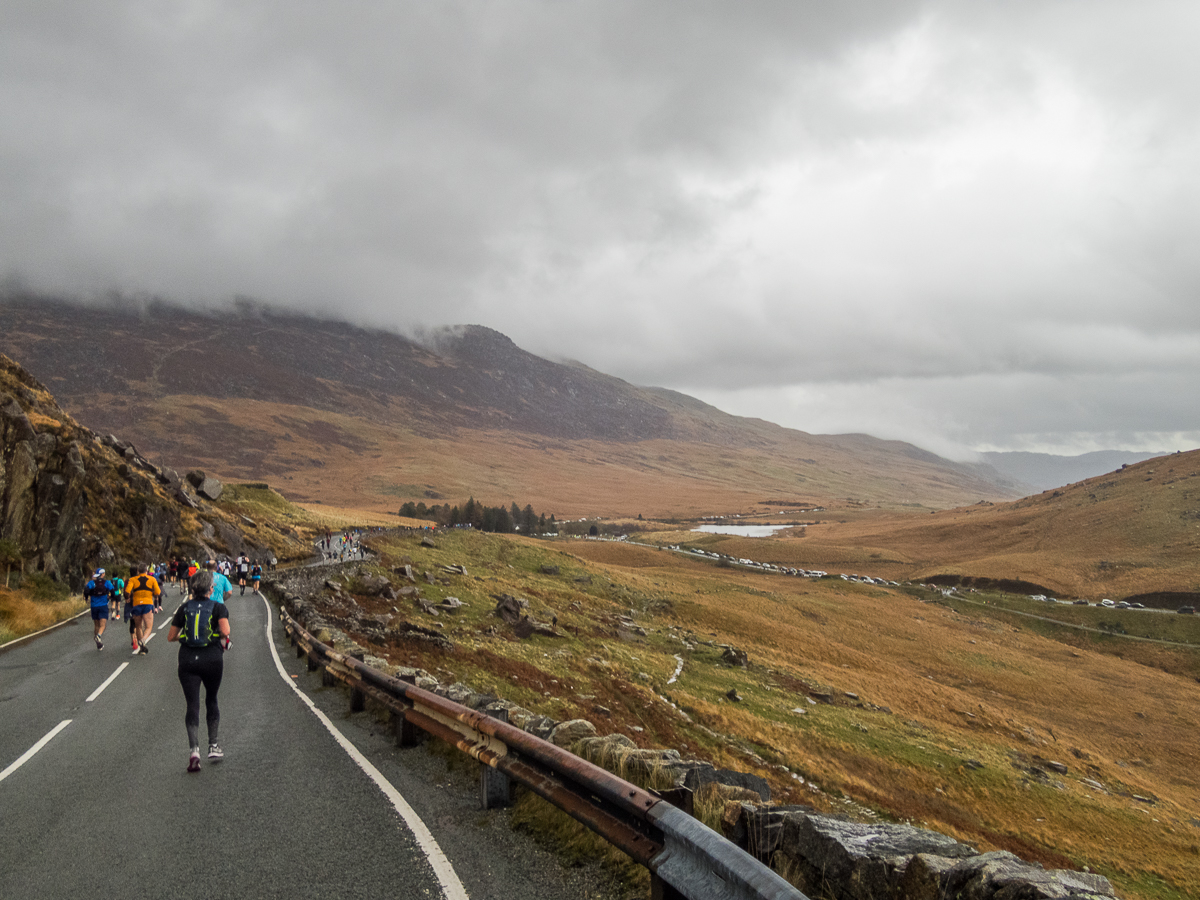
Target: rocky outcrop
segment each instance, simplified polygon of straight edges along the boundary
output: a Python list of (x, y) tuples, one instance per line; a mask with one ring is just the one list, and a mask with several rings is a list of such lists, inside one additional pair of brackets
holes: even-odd
[[(111, 435), (102, 438), (77, 423), (62, 410), (46, 388), (12, 360), (0, 354), (0, 539), (15, 543), (25, 572), (43, 572), (78, 589), (96, 564), (161, 560), (177, 549), (190, 553), (207, 553), (212, 537), (241, 540), (240, 533), (226, 525), (211, 508), (207, 510), (212, 521), (185, 524), (183, 508), (200, 509), (199, 501), (187, 494), (176, 472), (154, 466), (133, 446)], [(214, 479), (204, 479), (205, 493), (220, 495), (220, 483)]]
[(79, 442), (71, 437), (36, 431), (26, 410), (34, 404), (23, 406), (11, 392), (0, 390), (0, 538), (15, 543), (27, 569), (58, 574), (70, 569), (83, 553), (84, 541), (83, 519), (88, 500), (87, 475)]

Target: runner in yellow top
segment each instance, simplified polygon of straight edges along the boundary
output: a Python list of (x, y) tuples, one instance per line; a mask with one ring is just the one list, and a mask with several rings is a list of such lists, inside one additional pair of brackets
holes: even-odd
[(134, 637), (138, 645), (133, 654), (148, 654), (146, 643), (152, 631), (154, 607), (159, 603), (161, 591), (158, 581), (149, 572), (149, 564), (142, 564), (138, 570), (138, 574), (130, 578), (125, 589), (134, 619), (135, 627)]

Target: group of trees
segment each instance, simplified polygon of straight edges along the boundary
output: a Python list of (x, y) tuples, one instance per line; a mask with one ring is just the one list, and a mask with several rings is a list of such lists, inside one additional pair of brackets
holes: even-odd
[(424, 502), (417, 503), (407, 502), (399, 509), (399, 516), (431, 520), (445, 527), (468, 526), (478, 530), (497, 533), (509, 533), (538, 534), (557, 533), (558, 525), (553, 515), (537, 514), (530, 504), (521, 509), (514, 501), (509, 508), (502, 506), (488, 507), (472, 498), (462, 508), (448, 504), (427, 506)]

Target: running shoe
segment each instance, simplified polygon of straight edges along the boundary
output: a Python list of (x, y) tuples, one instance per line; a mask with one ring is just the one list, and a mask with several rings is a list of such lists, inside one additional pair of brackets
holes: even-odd
[(143, 655), (148, 655), (148, 650), (147, 646), (143, 643), (140, 647), (139, 653)]
[(102, 640), (98, 634), (94, 634), (94, 640), (96, 644), (98, 650), (103, 650), (103, 644)]
[(208, 757), (209, 761), (217, 761), (223, 759), (224, 754), (222, 748), (216, 743), (209, 744)]
[(193, 747), (190, 752), (189, 760), (187, 770), (190, 773), (199, 772), (201, 767), (200, 756), (200, 751), (198, 747)]

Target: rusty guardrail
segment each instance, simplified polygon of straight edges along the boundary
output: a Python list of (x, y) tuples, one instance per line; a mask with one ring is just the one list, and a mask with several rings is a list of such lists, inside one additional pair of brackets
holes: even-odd
[(341, 681), (350, 688), (352, 709), (361, 710), (367, 696), (392, 712), (397, 741), (403, 746), (415, 744), (417, 728), (458, 748), (481, 763), (481, 798), (485, 808), (506, 803), (512, 781), (520, 783), (608, 841), (651, 871), (653, 900), (808, 900), (803, 893), (740, 848), (657, 795), (617, 777), (610, 772), (502, 720), (461, 705), (405, 681), (384, 674), (320, 642), (280, 607), (280, 619), (299, 656), (307, 656), (310, 671), (324, 666), (326, 678)]

